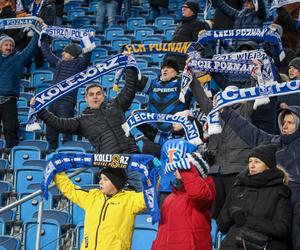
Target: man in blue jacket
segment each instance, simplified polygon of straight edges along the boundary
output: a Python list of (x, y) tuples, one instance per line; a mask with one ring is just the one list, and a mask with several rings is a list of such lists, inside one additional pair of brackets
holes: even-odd
[(277, 144), (278, 148), (276, 155), (277, 164), (281, 165), (288, 173), (290, 178), (289, 182), (289, 186), (292, 192), (291, 199), (294, 205), (293, 229), (293, 241), (294, 249), (299, 249), (300, 245), (299, 234), (300, 236), (300, 130), (299, 126), (300, 120), (300, 106), (288, 106), (280, 111), (278, 118), (278, 123), (280, 130), (280, 135), (275, 135), (269, 134), (259, 129), (253, 125), (231, 109), (225, 109), (221, 114), (222, 120), (228, 124), (246, 143), (253, 147), (254, 147), (265, 141), (271, 142)]
[(6, 147), (10, 148), (18, 144), (19, 140), (18, 135), (18, 123), (17, 102), (20, 92), (20, 80), (23, 74), (24, 66), (28, 64), (31, 60), (37, 50), (38, 36), (36, 33), (28, 45), (23, 51), (19, 52), (15, 51), (15, 42), (13, 38), (9, 36), (5, 35), (0, 37), (0, 123), (2, 120), (3, 126), (3, 130), (4, 136), (6, 140)]

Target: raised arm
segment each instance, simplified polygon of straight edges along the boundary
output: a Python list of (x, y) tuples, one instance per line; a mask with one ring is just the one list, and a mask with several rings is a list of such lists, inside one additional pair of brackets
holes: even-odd
[(25, 65), (29, 63), (30, 62), (32, 58), (38, 50), (38, 42), (39, 36), (35, 31), (33, 36), (30, 42), (27, 46), (19, 55), (20, 55), (20, 59), (23, 65)]
[(41, 49), (44, 56), (48, 61), (51, 64), (56, 66), (59, 61), (60, 61), (58, 57), (52, 52), (48, 43), (47, 39), (43, 39), (41, 46)]
[(72, 118), (60, 118), (49, 112), (45, 109), (44, 109), (38, 113), (38, 117), (48, 125), (64, 133), (79, 133), (80, 125), (79, 119), (78, 117)]
[(233, 18), (237, 17), (239, 13), (239, 11), (235, 9), (230, 6), (223, 0), (212, 0), (212, 4), (214, 8), (218, 8), (227, 15)]
[(138, 78), (138, 73), (136, 69), (132, 67), (129, 67), (125, 69), (125, 84), (121, 91), (115, 99), (115, 103), (116, 101), (121, 108), (122, 108), (123, 112), (126, 112), (129, 108), (130, 107), (135, 96), (136, 90), (137, 92)]

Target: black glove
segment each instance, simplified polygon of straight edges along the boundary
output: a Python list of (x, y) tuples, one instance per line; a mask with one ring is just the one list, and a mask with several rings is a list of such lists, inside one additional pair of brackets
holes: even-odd
[(235, 223), (236, 227), (240, 227), (244, 225), (246, 222), (246, 215), (243, 209), (239, 207), (232, 207), (230, 212), (231, 216)]

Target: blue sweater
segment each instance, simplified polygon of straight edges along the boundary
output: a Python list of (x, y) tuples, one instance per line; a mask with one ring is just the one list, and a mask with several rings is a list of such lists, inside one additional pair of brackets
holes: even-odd
[(7, 56), (0, 54), (0, 96), (14, 96), (18, 97), (20, 92), (20, 80), (23, 74), (23, 70), (25, 65), (29, 63), (37, 50), (38, 46), (37, 45), (39, 35), (35, 34), (28, 45), (23, 51), (19, 52), (14, 52)]

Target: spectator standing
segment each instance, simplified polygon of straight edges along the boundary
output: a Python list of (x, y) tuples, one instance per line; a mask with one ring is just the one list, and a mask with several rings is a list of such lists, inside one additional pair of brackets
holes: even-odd
[(163, 15), (167, 15), (168, 14), (168, 10), (169, 0), (149, 0), (150, 5), (152, 12), (152, 16), (154, 20), (155, 18)]
[[(44, 57), (51, 63), (49, 64), (55, 65), (53, 84), (55, 84), (64, 80), (86, 69), (90, 62), (91, 56), (91, 51), (84, 54), (83, 57), (80, 57), (82, 51), (81, 47), (77, 44), (73, 43), (66, 46), (62, 54), (62, 58), (60, 59), (52, 52), (49, 46), (47, 39), (44, 39), (42, 43), (42, 50)], [(75, 108), (77, 100), (77, 94), (78, 90), (74, 90), (59, 99), (49, 105), (49, 111), (55, 115), (59, 117), (69, 118), (74, 117), (75, 113)], [(56, 149), (58, 145), (59, 132), (50, 126), (46, 125), (46, 138), (50, 145), (50, 149)], [(72, 140), (72, 134), (63, 134), (63, 142)]]
[(26, 65), (30, 62), (36, 51), (38, 47), (38, 36), (39, 35), (35, 34), (28, 46), (24, 50), (19, 52), (14, 50), (15, 46), (15, 42), (13, 38), (9, 36), (5, 35), (0, 37), (0, 87), (0, 119), (3, 124), (3, 130), (4, 136), (6, 140), (6, 147), (11, 148), (17, 145), (19, 141), (18, 134), (19, 127), (18, 120), (17, 105), (17, 101), (20, 93), (20, 81), (25, 64)]
[(143, 193), (124, 189), (127, 177), (124, 169), (103, 168), (100, 173), (99, 189), (85, 190), (73, 184), (69, 178), (63, 173), (56, 174), (54, 181), (57, 186), (65, 196), (80, 207), (85, 210), (84, 229), (84, 234), (82, 242), (81, 249), (115, 249), (130, 250), (135, 218), (136, 214), (146, 209)]
[[(127, 67), (125, 75), (125, 84), (120, 93), (112, 101), (108, 102), (105, 101), (105, 93), (102, 87), (97, 84), (92, 84), (86, 87), (85, 94), (85, 98), (88, 108), (82, 112), (82, 114), (73, 118), (60, 118), (44, 109), (38, 113), (38, 117), (40, 118), (48, 125), (63, 133), (75, 133), (84, 137), (89, 140), (94, 147), (97, 153), (127, 153), (129, 154), (140, 153), (133, 137), (132, 136), (126, 137), (124, 131), (121, 126), (126, 120), (125, 113), (131, 105), (137, 91), (138, 77), (137, 70), (131, 67)], [(128, 183), (136, 189), (136, 190), (141, 191), (142, 187), (140, 174), (135, 171), (127, 171)]]
[[(288, 179), (288, 175), (283, 169), (276, 166), (276, 160), (275, 155), (277, 148), (275, 144), (261, 145), (253, 149), (248, 158), (248, 168), (241, 172), (238, 176), (230, 194), (226, 199), (225, 205), (222, 209), (217, 221), (218, 227), (222, 233), (226, 234), (225, 238), (221, 243), (220, 249), (236, 250), (239, 249), (261, 249), (284, 250), (290, 249), (289, 244), (289, 234), (291, 226), (292, 205), (290, 199), (290, 190), (287, 185)], [(258, 248), (258, 240), (265, 238), (264, 244), (266, 248)], [(252, 240), (248, 237), (252, 235)]]

